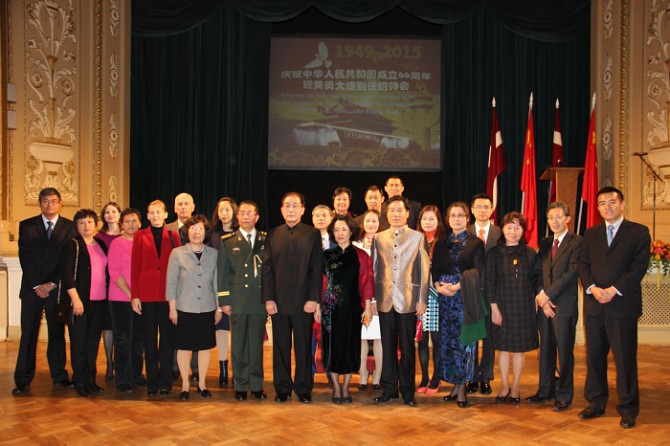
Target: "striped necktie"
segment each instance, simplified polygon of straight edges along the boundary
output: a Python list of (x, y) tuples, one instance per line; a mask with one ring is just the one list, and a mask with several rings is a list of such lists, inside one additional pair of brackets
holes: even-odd
[(47, 223), (47, 229), (46, 234), (47, 232), (47, 237), (50, 241), (53, 231), (53, 222), (49, 220)]

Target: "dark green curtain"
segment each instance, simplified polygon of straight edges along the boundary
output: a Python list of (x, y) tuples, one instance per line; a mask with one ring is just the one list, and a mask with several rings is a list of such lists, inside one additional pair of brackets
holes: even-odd
[[(133, 0), (131, 127), (131, 205), (142, 208), (153, 198), (163, 198), (171, 212), (173, 196), (184, 190), (194, 194), (198, 212), (210, 213), (218, 198), (225, 195), (259, 201), (265, 225), (274, 226), (278, 217), (278, 195), (294, 187), (312, 196), (311, 205), (329, 201), (334, 185), (347, 185), (358, 191), (372, 182), (381, 183), (387, 174), (348, 173), (344, 181), (340, 173), (267, 171), (267, 78), (270, 38), (274, 29), (292, 33), (336, 32), (331, 23), (338, 22), (342, 33), (370, 33), (413, 36), (431, 34), (422, 30), (436, 26), (443, 43), (443, 171), (435, 174), (403, 174), (411, 197), (443, 206), (455, 200), (466, 200), (484, 189), (491, 118), (491, 97), (496, 96), (508, 168), (501, 178), (501, 212), (517, 209), (520, 203), (519, 179), (530, 92), (534, 92), (534, 113), (538, 178), (544, 166), (550, 165), (555, 99), (560, 98), (563, 137), (567, 166), (583, 165), (589, 116), (589, 44), (590, 1), (504, 0), (251, 0), (207, 0), (177, 1)], [(540, 214), (546, 205), (546, 183), (537, 183)], [(396, 26), (398, 14), (409, 16), (408, 26)], [(360, 209), (362, 197), (355, 197), (354, 210)]]
[(173, 197), (183, 191), (191, 192), (196, 202), (196, 212), (211, 215), (218, 198), (228, 196), (255, 200), (264, 205), (266, 190), (267, 95), (270, 31), (270, 25), (246, 18), (220, 5), (210, 11), (207, 21), (184, 32), (158, 38), (133, 34), (132, 47), (131, 140), (131, 203), (142, 210), (150, 200), (158, 198), (164, 200), (172, 217)]

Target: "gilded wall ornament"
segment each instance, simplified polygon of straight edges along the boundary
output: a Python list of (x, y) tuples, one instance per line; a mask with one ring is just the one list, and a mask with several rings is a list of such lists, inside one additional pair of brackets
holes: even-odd
[(115, 175), (112, 174), (109, 179), (108, 183), (109, 189), (108, 200), (110, 201), (114, 201), (114, 202), (118, 201), (118, 193), (117, 189), (118, 181)]
[(118, 58), (115, 52), (113, 52), (109, 60), (110, 64), (110, 71), (109, 75), (110, 81), (110, 88), (109, 86), (110, 93), (113, 98), (117, 98), (118, 92), (118, 85), (120, 76), (119, 73)]
[(603, 33), (606, 40), (608, 40), (611, 38), (613, 31), (613, 0), (605, 0), (605, 4), (603, 16)]
[(613, 64), (612, 59), (608, 54), (605, 58), (603, 66), (603, 75), (602, 79), (603, 83), (603, 95), (605, 100), (608, 101), (611, 99), (612, 93), (613, 75), (612, 70)]
[(601, 140), (602, 152), (602, 156), (605, 161), (609, 161), (612, 156), (613, 143), (612, 122), (611, 118), (607, 115), (602, 122), (602, 135)]
[(26, 175), (25, 182), (27, 203), (37, 198), (40, 189), (44, 187), (57, 187), (66, 202), (78, 202), (79, 191), (77, 170), (72, 161), (75, 156), (76, 124), (78, 99), (77, 80), (77, 37), (72, 0), (40, 0), (26, 3), (25, 47), (26, 51), (26, 106), (28, 110), (28, 132), (32, 138), (29, 142), (29, 157), (26, 161)]
[(110, 5), (110, 31), (113, 37), (117, 39), (119, 32), (119, 25), (120, 19), (119, 0), (111, 0)]
[(116, 159), (118, 152), (119, 132), (117, 126), (117, 121), (116, 114), (113, 112), (109, 120), (109, 151), (112, 158)]

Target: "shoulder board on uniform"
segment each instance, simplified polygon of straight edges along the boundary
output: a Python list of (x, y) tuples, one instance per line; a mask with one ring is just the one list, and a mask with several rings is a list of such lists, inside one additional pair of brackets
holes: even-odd
[(228, 239), (236, 235), (236, 232), (230, 232), (232, 233), (223, 234), (225, 235), (221, 236), (221, 241), (227, 240)]

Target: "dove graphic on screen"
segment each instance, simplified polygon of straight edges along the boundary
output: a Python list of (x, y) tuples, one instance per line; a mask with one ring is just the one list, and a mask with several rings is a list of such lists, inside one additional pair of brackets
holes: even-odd
[(304, 68), (317, 68), (323, 65), (327, 68), (331, 67), (332, 62), (328, 58), (329, 53), (326, 45), (323, 41), (318, 44), (318, 53), (315, 54), (315, 59), (307, 64)]

